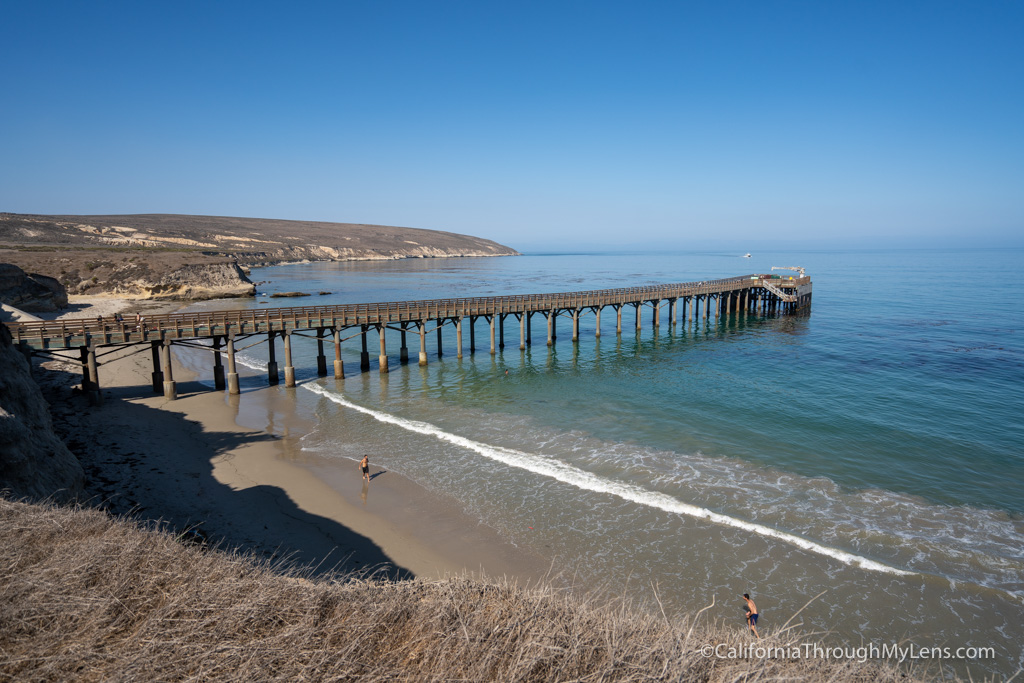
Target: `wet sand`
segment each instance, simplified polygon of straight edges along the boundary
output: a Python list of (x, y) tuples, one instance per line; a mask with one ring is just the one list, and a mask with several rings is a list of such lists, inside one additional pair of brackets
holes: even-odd
[[(170, 401), (152, 391), (150, 355), (128, 347), (101, 358), (99, 373), (104, 402), (91, 408), (75, 387), (80, 381), (79, 367), (71, 363), (48, 362), (49, 372), (38, 373), (53, 407), (55, 426), (86, 469), (88, 496), (114, 513), (161, 522), (196, 539), (310, 567), (315, 571), (376, 569), (395, 577), (419, 576), (436, 578), (468, 572), (513, 576), (525, 582), (539, 578), (549, 570), (545, 560), (505, 543), (495, 532), (405, 478), (371, 464), (372, 481), (364, 486), (355, 460), (349, 477), (339, 476), (335, 465), (330, 485), (318, 476), (317, 458), (302, 452), (299, 439), (313, 427), (290, 411), (286, 397), (269, 410), (261, 389), (248, 389), (238, 397), (210, 389), (176, 363), (177, 400)], [(73, 301), (69, 317), (91, 317), (135, 310), (135, 302), (104, 298), (99, 309), (82, 300)]]

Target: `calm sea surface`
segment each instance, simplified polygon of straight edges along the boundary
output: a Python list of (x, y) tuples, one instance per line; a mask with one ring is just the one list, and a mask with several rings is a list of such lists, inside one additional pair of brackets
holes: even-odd
[[(408, 335), (410, 365), (399, 364), (400, 335), (388, 332), (389, 376), (377, 375), (377, 335), (369, 335), (372, 371), (360, 374), (358, 337), (344, 344), (345, 382), (316, 378), (314, 341), (296, 343), (299, 408), (319, 425), (303, 442), (326, 481), (334, 465), (349, 480), (353, 461), (368, 451), (374, 463), (409, 477), (498, 530), (508, 541), (549, 558), (585, 585), (629, 586), (641, 598), (655, 590), (668, 609), (692, 612), (716, 600), (710, 616), (742, 625), (740, 593), (753, 593), (768, 630), (779, 627), (808, 601), (823, 592), (800, 616), (806, 628), (830, 631), (837, 644), (913, 642), (919, 646), (994, 646), (998, 658), (971, 664), (972, 670), (1010, 672), (1021, 666), (1024, 628), (1024, 316), (1017, 296), (1023, 250), (762, 252), (749, 259), (726, 253), (534, 254), (514, 258), (418, 260), (291, 265), (253, 271), (260, 293), (301, 290), (314, 297), (229, 304), (259, 308), (279, 304), (314, 305), (482, 295), (543, 293), (692, 281), (770, 271), (771, 266), (804, 266), (815, 284), (811, 313), (793, 316), (740, 315), (671, 325), (665, 307), (657, 330), (647, 307), (637, 334), (633, 308), (623, 309), (623, 335), (616, 335), (614, 310), (606, 309), (597, 339), (593, 313), (583, 316), (579, 344), (571, 342), (571, 319), (560, 319), (556, 345), (546, 347), (544, 319), (535, 316), (532, 347), (520, 352), (518, 322), (506, 321), (504, 349), (490, 356), (487, 321), (478, 321), (475, 354), (464, 329), (464, 358), (456, 357), (454, 327), (443, 328), (443, 354), (438, 358), (436, 334), (428, 334), (428, 366), (418, 366), (419, 336)], [(243, 388), (265, 387), (265, 344), (243, 351)]]

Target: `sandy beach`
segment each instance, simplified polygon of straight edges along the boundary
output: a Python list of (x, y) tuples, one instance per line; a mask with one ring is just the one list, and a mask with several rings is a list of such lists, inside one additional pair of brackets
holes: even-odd
[[(547, 573), (548, 563), (503, 541), (495, 532), (409, 480), (371, 464), (371, 483), (363, 484), (356, 462), (352, 460), (351, 481), (326, 483), (316, 475), (316, 458), (303, 453), (299, 441), (314, 426), (292, 414), (282, 421), (279, 414), (262, 428), (239, 426), (252, 423), (256, 388), (235, 396), (211, 390), (179, 365), (175, 366), (178, 400), (170, 401), (152, 391), (150, 355), (129, 347), (101, 356), (99, 374), (104, 403), (91, 408), (77, 388), (81, 377), (77, 364), (49, 361), (37, 376), (51, 404), (56, 429), (84, 465), (88, 497), (111, 512), (164, 523), (171, 529), (225, 548), (235, 548), (271, 559), (297, 562), (320, 571), (378, 569), (396, 577), (440, 577), (467, 572), (532, 580)], [(176, 305), (105, 298), (74, 298), (68, 311), (39, 317), (83, 317), (175, 309)]]

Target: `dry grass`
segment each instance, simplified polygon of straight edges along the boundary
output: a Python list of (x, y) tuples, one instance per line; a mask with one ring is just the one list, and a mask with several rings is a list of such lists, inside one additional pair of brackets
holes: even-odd
[[(310, 580), (297, 571), (183, 542), (170, 534), (112, 518), (99, 511), (15, 502), (0, 496), (0, 681), (233, 680), (335, 680), (602, 681), (908, 680), (905, 672), (868, 663), (713, 659), (699, 654), (704, 644), (750, 645), (746, 630), (693, 625), (694, 619), (670, 620), (620, 602), (583, 597), (546, 587), (528, 587), (463, 578), (391, 583), (368, 577), (341, 576)], [(799, 637), (788, 632), (767, 642), (796, 643)]]

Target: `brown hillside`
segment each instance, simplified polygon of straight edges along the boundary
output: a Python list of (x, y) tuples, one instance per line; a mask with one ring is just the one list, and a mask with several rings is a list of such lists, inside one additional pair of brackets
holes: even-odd
[(516, 255), (517, 251), (486, 239), (440, 231), (358, 224), (227, 217), (171, 215), (53, 216), (0, 213), (0, 262), (14, 264), (26, 271), (59, 279), (70, 294), (108, 294), (139, 298), (201, 299), (251, 295), (255, 290), (242, 271), (247, 267), (316, 260), (342, 261)]

